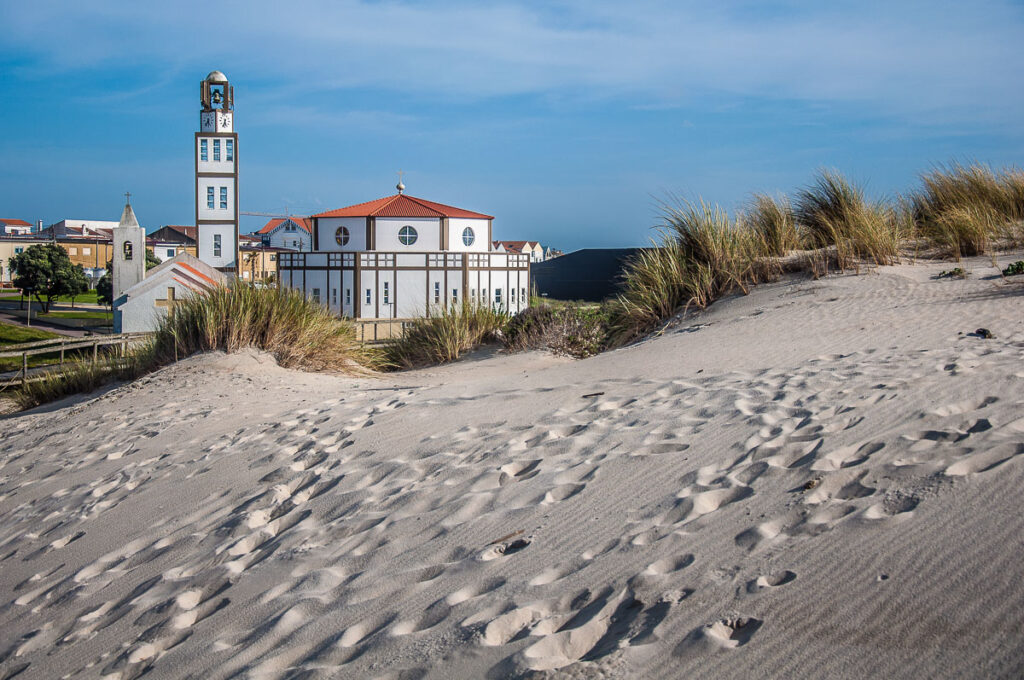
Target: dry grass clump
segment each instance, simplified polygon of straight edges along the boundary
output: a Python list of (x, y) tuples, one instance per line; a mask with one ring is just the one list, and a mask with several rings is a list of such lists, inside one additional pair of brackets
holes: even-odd
[(773, 256), (782, 256), (791, 251), (802, 248), (803, 243), (791, 202), (786, 196), (774, 197), (765, 194), (754, 194), (744, 213), (746, 223), (758, 236), (764, 245), (765, 254)]
[(908, 224), (897, 208), (884, 202), (873, 202), (866, 199), (863, 189), (835, 171), (822, 170), (812, 184), (797, 193), (794, 212), (797, 221), (806, 234), (806, 245), (812, 248), (834, 248), (838, 266), (843, 270), (863, 259), (881, 265), (897, 263), (900, 244), (909, 234), (906, 230)]
[(995, 173), (989, 166), (977, 163), (969, 165), (955, 164), (940, 166), (921, 176), (923, 188), (909, 197), (913, 218), (922, 236), (940, 248), (944, 254), (957, 258), (989, 253), (1001, 243), (1012, 247), (1024, 242), (1024, 230), (1021, 225), (1024, 215), (1024, 172), (1012, 168)]
[(178, 303), (148, 341), (130, 351), (126, 357), (112, 358), (94, 363), (78, 363), (50, 374), (43, 380), (26, 384), (15, 396), (22, 408), (29, 408), (75, 394), (90, 392), (109, 382), (134, 379), (163, 366), (197, 353), (216, 350), (232, 352), (251, 347), (272, 353), (280, 365), (311, 370), (333, 370), (352, 373), (379, 366), (379, 354), (357, 341), (353, 326), (307, 298), (300, 291), (257, 288), (240, 282), (191, 296)]
[(41, 380), (28, 383), (11, 394), (21, 409), (27, 409), (58, 400), (71, 395), (89, 393), (111, 382), (133, 380), (146, 371), (134, 355), (122, 358), (111, 358), (95, 362), (82, 362), (72, 363), (61, 369), (49, 373)]
[(444, 363), (455, 361), (463, 354), (491, 340), (495, 340), (509, 318), (507, 313), (482, 306), (465, 303), (433, 310), (430, 317), (415, 320), (407, 325), (402, 337), (388, 342), (384, 348), (384, 363), (387, 368), (399, 369)]
[(240, 282), (186, 298), (160, 323), (148, 347), (143, 350), (151, 355), (149, 361), (155, 368), (197, 353), (218, 350), (232, 352), (251, 347), (272, 353), (281, 366), (315, 370), (333, 370), (345, 372), (358, 372), (377, 363), (376, 355), (357, 340), (353, 325), (293, 289), (259, 288)]
[(652, 328), (682, 306), (704, 308), (721, 296), (737, 289), (745, 293), (751, 285), (776, 277), (780, 270), (779, 264), (762, 231), (749, 225), (741, 218), (733, 222), (723, 209), (700, 201), (696, 203), (684, 202), (674, 206), (663, 206), (661, 240), (654, 248), (642, 251), (625, 265), (624, 289), (616, 301), (612, 315), (613, 334), (617, 342), (627, 341)]
[(504, 329), (504, 344), (510, 351), (523, 351), (533, 349), (547, 349), (555, 353), (579, 358), (583, 358), (597, 354), (605, 348), (608, 338), (609, 310), (605, 305), (571, 303), (558, 305), (540, 303), (527, 308), (510, 319)]

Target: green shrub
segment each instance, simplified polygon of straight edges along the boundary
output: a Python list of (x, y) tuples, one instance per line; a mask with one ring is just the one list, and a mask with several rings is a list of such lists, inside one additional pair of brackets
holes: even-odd
[(1024, 275), (1024, 261), (1017, 261), (1007, 266), (1002, 272), (1003, 276)]
[(508, 318), (507, 313), (482, 306), (464, 303), (433, 309), (430, 317), (413, 320), (406, 327), (402, 337), (388, 342), (384, 348), (384, 365), (393, 369), (409, 368), (450, 362), (486, 342), (497, 339), (497, 332), (503, 328)]
[(583, 358), (597, 354), (604, 349), (608, 340), (610, 313), (605, 305), (567, 304), (555, 306), (542, 303), (528, 308), (510, 319), (504, 329), (506, 347), (515, 352), (532, 349), (548, 349), (557, 354), (562, 354), (578, 358)]

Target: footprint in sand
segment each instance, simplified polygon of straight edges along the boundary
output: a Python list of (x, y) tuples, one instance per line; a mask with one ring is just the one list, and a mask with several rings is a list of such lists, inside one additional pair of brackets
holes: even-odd
[(748, 582), (745, 589), (747, 594), (755, 594), (767, 589), (780, 587), (791, 583), (796, 580), (797, 576), (795, 572), (788, 570), (783, 570), (767, 575), (762, 575)]

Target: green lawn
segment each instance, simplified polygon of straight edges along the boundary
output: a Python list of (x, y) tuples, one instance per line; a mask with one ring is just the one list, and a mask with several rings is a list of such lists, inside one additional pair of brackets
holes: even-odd
[[(74, 300), (75, 303), (87, 303), (98, 304), (97, 294), (97, 290), (90, 290), (78, 296)], [(19, 294), (10, 295), (8, 292), (0, 296), (0, 301), (12, 301), (17, 302), (23, 299)], [(53, 301), (63, 303), (72, 303), (72, 298), (65, 296), (60, 296)]]
[(105, 320), (113, 318), (105, 312), (97, 311), (52, 311), (45, 314), (38, 314), (37, 317), (42, 319), (51, 318), (80, 319), (101, 319)]
[[(59, 334), (35, 328), (28, 328), (0, 322), (0, 350), (9, 345), (52, 339), (61, 337)], [(32, 355), (28, 357), (28, 365), (32, 367), (57, 363), (60, 356), (59, 352)], [(15, 371), (22, 368), (22, 357), (10, 357), (8, 358), (0, 358), (0, 371)], [(65, 361), (91, 360), (92, 352), (90, 348), (76, 350), (68, 350), (65, 354)], [(77, 338), (69, 338), (70, 341)]]
[(60, 337), (59, 334), (48, 331), (35, 328), (28, 328), (0, 322), (0, 346), (24, 343)]

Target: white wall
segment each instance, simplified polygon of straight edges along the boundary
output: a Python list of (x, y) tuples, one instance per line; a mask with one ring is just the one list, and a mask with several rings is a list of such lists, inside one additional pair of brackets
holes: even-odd
[[(318, 218), (318, 243), (320, 251), (362, 251), (367, 250), (366, 243), (366, 217), (348, 217), (346, 218)], [(350, 240), (345, 246), (338, 245), (336, 241), (336, 231), (341, 225), (349, 228)]]
[[(197, 179), (199, 220), (235, 220), (234, 177), (198, 177)], [(227, 209), (220, 208), (220, 187), (227, 187)], [(210, 186), (214, 187), (214, 208), (209, 210), (207, 200), (207, 190)]]
[(287, 231), (288, 224), (283, 222), (269, 234), (271, 247), (288, 248), (304, 252), (312, 250), (312, 235), (304, 230), (301, 226), (295, 224), (294, 231)]
[[(200, 173), (208, 172), (215, 173), (234, 173), (235, 169), (235, 161), (227, 161), (226, 146), (227, 138), (205, 138), (201, 137), (195, 139), (196, 149), (195, 149), (198, 171)], [(200, 151), (201, 139), (207, 140), (208, 156), (208, 161), (202, 161)], [(220, 147), (220, 161), (214, 161), (214, 145), (215, 141), (219, 141)], [(234, 153), (234, 158), (237, 158), (237, 142), (234, 142), (235, 146)]]
[[(203, 224), (198, 227), (198, 256), (200, 260), (216, 268), (233, 267), (237, 256), (237, 246), (235, 242), (235, 225), (207, 225)], [(214, 239), (215, 234), (221, 234), (221, 257), (215, 257), (213, 253)]]
[[(448, 237), (448, 250), (455, 252), (489, 252), (488, 225), (488, 220), (459, 218), (450, 218), (449, 222)], [(463, 232), (466, 227), (473, 229), (475, 239), (472, 245), (466, 246), (463, 241)]]
[[(419, 252), (440, 251), (440, 218), (378, 218), (376, 220), (376, 235), (375, 250), (391, 252)], [(416, 229), (418, 237), (414, 244), (406, 246), (401, 243), (398, 236), (400, 229), (407, 224)]]

